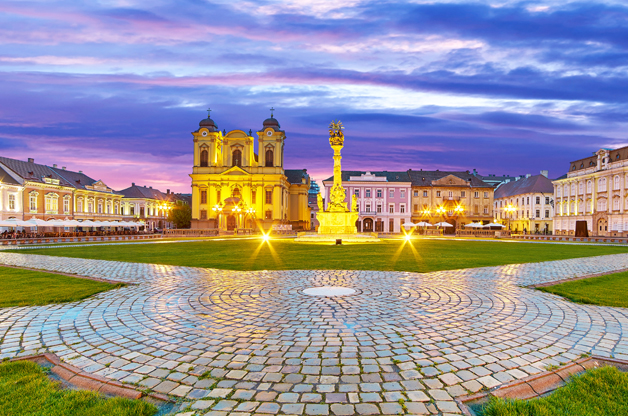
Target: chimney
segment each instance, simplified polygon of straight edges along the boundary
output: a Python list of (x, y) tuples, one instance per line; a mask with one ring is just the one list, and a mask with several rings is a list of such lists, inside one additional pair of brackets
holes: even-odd
[(135, 183), (132, 183), (132, 186), (135, 186)]
[(167, 194), (170, 194), (170, 189), (167, 189)]
[(79, 170), (79, 173), (81, 174), (84, 172), (81, 170)]
[(53, 164), (53, 168), (57, 168), (57, 164)]
[(34, 163), (34, 159), (32, 158), (28, 158), (28, 162), (30, 163)]
[(547, 178), (548, 178), (548, 170), (542, 170), (541, 169), (540, 174), (543, 176)]
[(65, 165), (63, 168), (62, 166), (62, 170), (66, 170), (66, 169)]
[(531, 174), (527, 174), (526, 173), (525, 178), (527, 178), (531, 177)]

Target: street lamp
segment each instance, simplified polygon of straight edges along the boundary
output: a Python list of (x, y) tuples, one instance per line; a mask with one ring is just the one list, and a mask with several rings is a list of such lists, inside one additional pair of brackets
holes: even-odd
[(516, 208), (511, 204), (510, 204), (505, 207), (504, 208), (505, 211), (510, 214), (507, 218), (508, 218), (508, 229), (510, 232), (510, 222), (512, 217), (512, 213), (516, 211)]
[(211, 209), (216, 213), (218, 220), (218, 228), (221, 228), (221, 215), (223, 208), (223, 207), (218, 204), (217, 204)]

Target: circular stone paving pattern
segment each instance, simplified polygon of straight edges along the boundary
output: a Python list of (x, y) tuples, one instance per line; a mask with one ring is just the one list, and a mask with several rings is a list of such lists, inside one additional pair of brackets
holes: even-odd
[[(45, 266), (53, 270), (136, 281), (140, 283), (97, 295), (84, 301), (58, 305), (0, 309), (0, 357), (55, 352), (67, 362), (92, 373), (182, 398), (188, 407), (215, 415), (251, 413), (268, 414), (389, 414), (460, 413), (453, 398), (541, 372), (548, 366), (571, 362), (585, 352), (622, 357), (628, 353), (628, 317), (625, 309), (573, 304), (552, 295), (516, 286), (517, 282), (539, 274), (542, 269), (505, 267), (423, 274), (357, 271), (281, 271), (239, 272), (76, 259), (46, 259)], [(570, 260), (533, 267), (552, 267), (558, 279), (564, 267), (573, 277), (575, 264)], [(13, 264), (28, 266), (29, 256), (11, 257), (1, 254)], [(591, 268), (601, 263), (593, 258)]]

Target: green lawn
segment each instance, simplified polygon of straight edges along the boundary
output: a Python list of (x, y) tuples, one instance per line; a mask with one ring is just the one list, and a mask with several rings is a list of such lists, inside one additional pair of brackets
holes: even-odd
[(582, 375), (572, 377), (567, 384), (546, 397), (524, 401), (520, 400), (507, 400), (493, 398), (481, 412), (481, 416), (623, 416), (628, 415), (628, 374), (620, 372), (614, 367), (603, 367), (588, 371)]
[(106, 398), (94, 392), (79, 390), (66, 390), (60, 389), (58, 384), (51, 381), (46, 375), (46, 370), (32, 362), (22, 361), (0, 364), (0, 416), (13, 416), (26, 415), (49, 416), (149, 416), (154, 414), (158, 411), (153, 405), (140, 400), (132, 400), (121, 398)]
[(40, 305), (81, 300), (97, 293), (121, 286), (108, 283), (56, 274), (20, 269), (5, 267), (0, 267), (0, 307)]
[(431, 271), (543, 261), (628, 252), (628, 247), (568, 245), (536, 243), (502, 242), (488, 242), (418, 239), (407, 242), (403, 240), (384, 240), (378, 243), (360, 243), (337, 246), (332, 244), (296, 242), (290, 239), (278, 239), (265, 243), (260, 239), (248, 240), (205, 241), (182, 243), (119, 245), (39, 249), (20, 251), (22, 253), (148, 263), (166, 264), (238, 270), (332, 269), (337, 269), (427, 272)]
[(550, 286), (538, 288), (540, 290), (558, 295), (579, 303), (592, 304), (605, 306), (624, 307), (628, 307), (628, 272), (621, 272), (598, 277), (572, 281)]

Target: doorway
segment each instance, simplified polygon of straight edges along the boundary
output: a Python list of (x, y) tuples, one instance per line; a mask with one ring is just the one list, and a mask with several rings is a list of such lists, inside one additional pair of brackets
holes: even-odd
[(363, 231), (366, 232), (373, 232), (373, 221), (371, 218), (367, 218), (363, 220)]
[(234, 215), (231, 215), (227, 217), (227, 230), (229, 231), (233, 231), (236, 227), (236, 219)]

